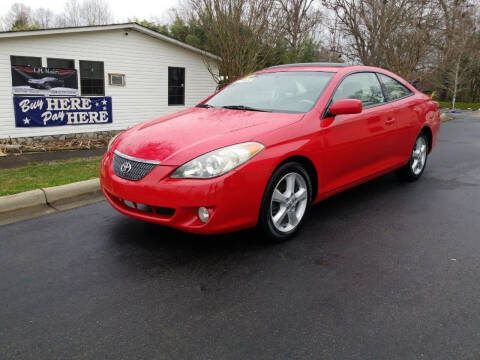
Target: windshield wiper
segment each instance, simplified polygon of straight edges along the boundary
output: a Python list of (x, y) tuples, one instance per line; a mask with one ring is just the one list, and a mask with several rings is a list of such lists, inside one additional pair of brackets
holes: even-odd
[(196, 107), (203, 108), (214, 108), (214, 106), (204, 103), (205, 104), (200, 104), (196, 105)]
[(242, 105), (225, 105), (227, 106), (222, 106), (222, 108), (229, 109), (237, 110), (254, 111), (265, 112), (269, 112), (268, 110), (264, 110), (251, 107)]

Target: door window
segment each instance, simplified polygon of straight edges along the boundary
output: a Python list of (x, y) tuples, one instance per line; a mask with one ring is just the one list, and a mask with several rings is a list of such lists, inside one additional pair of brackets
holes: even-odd
[(379, 82), (375, 74), (366, 72), (364, 73), (355, 73), (348, 76), (344, 79), (336, 90), (331, 102), (343, 99), (357, 99), (362, 101), (363, 107), (367, 107), (376, 105), (386, 102)]

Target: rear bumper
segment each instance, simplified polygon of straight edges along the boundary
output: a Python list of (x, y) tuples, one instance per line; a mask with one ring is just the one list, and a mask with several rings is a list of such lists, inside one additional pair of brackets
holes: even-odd
[[(185, 231), (204, 234), (224, 233), (254, 226), (257, 222), (262, 197), (268, 177), (267, 171), (258, 169), (258, 165), (248, 163), (241, 167), (219, 178), (201, 180), (189, 179), (172, 179), (168, 177), (176, 167), (159, 165), (142, 179), (137, 181), (131, 181), (119, 177), (114, 173), (112, 163), (113, 153), (108, 151), (102, 159), (100, 179), (102, 190), (107, 200), (116, 210), (125, 215), (145, 221), (160, 224)], [(197, 213), (200, 206), (208, 207), (210, 218), (207, 223), (202, 223), (198, 218)], [(140, 206), (136, 209), (135, 204), (143, 204), (149, 207)]]

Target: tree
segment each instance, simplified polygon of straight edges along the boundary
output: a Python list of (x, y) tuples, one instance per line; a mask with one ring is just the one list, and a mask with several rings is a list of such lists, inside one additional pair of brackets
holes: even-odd
[[(440, 63), (438, 67), (438, 79), (437, 84), (451, 96), (452, 102), (452, 107), (454, 110), (458, 95), (468, 87), (469, 81), (467, 75), (471, 75), (471, 69), (478, 65), (478, 57), (479, 53), (478, 46), (478, 26), (476, 23), (476, 14), (478, 10), (473, 3), (467, 0), (438, 0), (439, 5), (443, 13), (441, 27), (441, 31), (443, 40), (439, 48), (440, 52)], [(469, 84), (473, 90), (476, 84)]]
[(109, 24), (113, 22), (113, 17), (108, 3), (104, 0), (84, 0), (80, 8), (82, 21), (86, 25), (98, 25)]
[(63, 27), (72, 26), (71, 27), (84, 25), (81, 13), (81, 7), (80, 3), (76, 0), (68, 0), (64, 6), (64, 10), (63, 14), (58, 17), (58, 25)]
[(26, 30), (35, 29), (36, 27), (32, 20), (32, 12), (31, 8), (22, 3), (14, 3), (5, 17), (3, 21), (7, 30), (14, 31)]
[(171, 36), (170, 34), (168, 25), (164, 24), (159, 24), (152, 21), (145, 20), (141, 20), (137, 18), (127, 20), (130, 22), (135, 22), (150, 29), (158, 32), (162, 34), (167, 36)]
[(323, 3), (334, 13), (340, 29), (344, 38), (344, 43), (341, 51), (349, 60), (367, 65), (373, 65), (387, 68), (408, 78), (413, 74), (429, 49), (429, 30), (435, 22), (435, 10), (430, 0), (327, 0)]
[(219, 73), (217, 72), (213, 63), (205, 57), (206, 64), (217, 82), (231, 82), (251, 72), (263, 67), (270, 57), (274, 47), (267, 47), (263, 44), (275, 44), (279, 33), (274, 22), (270, 21), (275, 18), (275, 9), (273, 1), (251, 0), (191, 0), (191, 13), (204, 32), (205, 44), (205, 49), (218, 55), (221, 59)]
[(68, 27), (109, 24), (113, 22), (113, 15), (108, 3), (104, 0), (85, 0), (81, 3), (76, 0), (68, 0), (65, 4), (63, 13), (57, 19), (57, 26)]
[(34, 16), (32, 16), (37, 27), (41, 29), (45, 29), (53, 27), (55, 23), (55, 14), (49, 9), (41, 7), (34, 10), (33, 15)]
[(312, 36), (315, 31), (321, 23), (322, 15), (320, 10), (314, 7), (314, 0), (277, 0), (281, 10), (282, 29), (285, 37), (289, 45), (291, 54), (290, 59), (293, 62), (305, 60), (305, 52), (307, 48), (311, 53), (309, 59), (314, 58), (312, 46), (314, 43)]

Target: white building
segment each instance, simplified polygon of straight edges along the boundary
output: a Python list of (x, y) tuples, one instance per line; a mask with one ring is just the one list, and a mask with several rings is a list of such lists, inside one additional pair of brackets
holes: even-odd
[[(125, 24), (0, 33), (0, 139), (117, 130), (128, 128), (137, 123), (193, 106), (215, 91), (216, 84), (207, 68), (207, 62), (211, 69), (217, 69), (218, 57), (134, 23)], [(66, 72), (77, 86), (66, 86), (66, 82), (50, 76)], [(14, 77), (26, 82), (23, 86), (14, 86)], [(32, 97), (42, 101), (35, 105)], [(29, 71), (35, 79), (29, 80)], [(61, 94), (68, 90), (76, 93)], [(86, 114), (72, 114), (80, 111)]]

